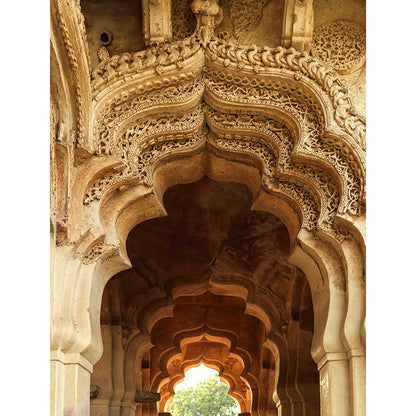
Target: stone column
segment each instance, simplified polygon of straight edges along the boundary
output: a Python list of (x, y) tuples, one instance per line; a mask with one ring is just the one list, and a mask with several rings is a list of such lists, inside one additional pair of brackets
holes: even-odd
[(348, 350), (350, 377), (351, 411), (353, 416), (365, 416), (366, 412), (366, 383), (365, 385), (366, 372), (365, 353), (366, 355), (365, 338), (365, 325), (366, 303), (364, 269), (365, 259), (361, 248), (356, 242), (348, 240), (343, 242), (343, 247), (349, 272), (348, 285), (348, 308), (344, 328), (345, 337), (348, 345)]
[[(106, 283), (115, 273), (126, 268), (118, 256), (112, 257), (110, 261), (102, 261), (98, 258), (94, 257), (97, 251), (96, 245), (87, 243), (86, 254), (81, 246), (71, 245), (54, 247), (51, 255), (51, 393), (51, 416), (90, 416), (90, 389), (93, 366), (99, 359), (103, 351), (100, 322), (100, 313), (103, 290)], [(98, 252), (99, 256), (108, 253), (104, 250)]]
[(313, 0), (297, 1), (299, 0), (287, 0), (285, 3), (283, 26), (282, 41), (283, 46), (288, 47), (292, 47), (301, 52), (310, 50), (313, 32)]
[(148, 45), (153, 42), (163, 42), (171, 39), (172, 35), (171, 12), (171, 0), (142, 0), (143, 18), (143, 26), (145, 38), (145, 43)]
[(324, 356), (318, 365), (320, 376), (320, 394), (321, 416), (350, 416), (351, 414), (350, 408), (349, 381), (349, 363), (347, 357), (342, 353), (329, 353)]
[(51, 376), (51, 406), (50, 411), (51, 415), (67, 415), (88, 416), (90, 404), (90, 378), (93, 367), (91, 363), (79, 354), (64, 354), (58, 351), (52, 351), (50, 368)]
[(366, 412), (366, 359), (365, 352), (359, 351), (353, 351), (349, 353), (349, 362), (350, 372), (352, 404), (352, 411), (354, 416), (365, 416)]

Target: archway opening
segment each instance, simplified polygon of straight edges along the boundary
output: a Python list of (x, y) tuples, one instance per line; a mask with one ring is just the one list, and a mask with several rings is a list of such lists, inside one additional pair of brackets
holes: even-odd
[[(313, 310), (308, 282), (302, 271), (288, 261), (290, 253), (290, 240), (288, 231), (280, 219), (269, 213), (251, 210), (252, 194), (246, 185), (230, 182), (216, 182), (206, 176), (197, 182), (173, 186), (164, 193), (163, 202), (167, 215), (140, 223), (129, 233), (126, 246), (133, 268), (119, 273), (110, 280), (104, 290), (101, 319), (104, 347), (104, 355), (94, 368), (93, 385), (108, 383), (107, 401), (115, 402), (115, 386), (120, 386), (117, 401), (130, 404), (137, 416), (152, 415), (169, 412), (175, 395), (175, 387), (184, 379), (186, 371), (202, 363), (219, 371), (221, 380), (227, 384), (229, 395), (238, 402), (241, 413), (264, 415), (276, 411), (276, 405), (300, 406), (309, 409), (308, 414), (319, 415), (319, 383), (318, 372), (310, 354), (313, 331)], [(142, 402), (147, 393), (160, 396), (152, 401)]]
[(199, 366), (191, 368), (186, 371), (184, 380), (175, 386), (174, 390), (176, 394), (179, 390), (183, 390), (189, 388), (195, 388), (199, 383), (203, 382), (209, 378), (219, 375), (217, 371), (211, 368), (207, 367), (202, 363)]
[(219, 415), (230, 416), (236, 416), (240, 411), (240, 407), (237, 400), (228, 395), (229, 389), (229, 385), (221, 381), (218, 371), (207, 367), (202, 362), (198, 367), (194, 367), (186, 371), (184, 380), (174, 387), (175, 395), (169, 407), (165, 410), (175, 416), (201, 415), (208, 416), (215, 416)]

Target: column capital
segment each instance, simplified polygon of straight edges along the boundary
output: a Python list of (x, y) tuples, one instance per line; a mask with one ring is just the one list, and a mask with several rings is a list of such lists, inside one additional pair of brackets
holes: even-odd
[(81, 366), (91, 374), (92, 374), (93, 370), (93, 365), (83, 356), (81, 354), (73, 353), (66, 354), (59, 350), (50, 350), (50, 361), (57, 361), (62, 363), (66, 365), (76, 364)]
[(348, 360), (348, 354), (345, 352), (328, 352), (327, 354), (326, 352), (318, 362), (318, 370), (322, 370), (320, 369), (326, 364), (331, 361), (341, 361)]

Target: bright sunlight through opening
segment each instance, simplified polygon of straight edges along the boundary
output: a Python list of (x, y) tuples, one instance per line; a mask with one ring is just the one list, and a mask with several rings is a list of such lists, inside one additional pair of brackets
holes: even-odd
[(176, 386), (173, 401), (170, 407), (170, 413), (174, 416), (237, 416), (240, 411), (240, 407), (235, 399), (228, 395), (229, 387), (220, 381), (218, 371), (207, 368), (202, 364), (196, 368), (191, 369), (186, 372), (184, 381)]
[(203, 364), (201, 364), (197, 367), (191, 369), (186, 372), (184, 381), (178, 384), (174, 389), (175, 393), (180, 390), (186, 389), (190, 387), (195, 388), (197, 384), (204, 381), (210, 377), (217, 375), (218, 371), (207, 367)]

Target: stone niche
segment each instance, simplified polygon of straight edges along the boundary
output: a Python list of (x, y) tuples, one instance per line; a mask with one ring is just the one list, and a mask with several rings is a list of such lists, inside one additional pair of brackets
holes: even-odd
[(89, 52), (91, 60), (92, 70), (98, 63), (98, 59), (97, 52), (100, 46), (106, 46), (111, 54), (115, 54), (120, 55), (125, 52), (136, 52), (144, 49), (145, 45), (143, 31), (142, 6), (141, 0), (81, 0), (81, 7), (85, 20)]

